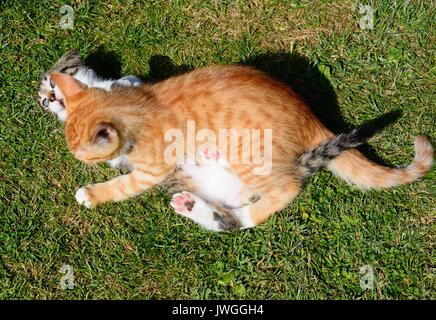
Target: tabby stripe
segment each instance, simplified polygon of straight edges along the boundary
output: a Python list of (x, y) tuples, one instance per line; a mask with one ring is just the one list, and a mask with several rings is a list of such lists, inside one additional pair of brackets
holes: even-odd
[[(66, 66), (62, 68), (61, 68), (59, 72), (62, 73), (67, 73), (69, 72), (65, 72), (69, 69), (75, 69), (75, 68), (79, 69), (80, 65), (76, 64), (78, 65)], [(77, 73), (77, 70), (76, 71)]]
[(166, 168), (158, 167), (154, 167), (149, 165), (147, 166), (136, 166), (136, 170), (140, 172), (146, 173), (150, 175), (155, 177), (159, 177), (165, 175), (171, 171)]
[(143, 182), (145, 182), (151, 184), (157, 184), (161, 182), (162, 180), (162, 176), (158, 176), (147, 173), (141, 172), (133, 172), (134, 176), (138, 179), (140, 183)]

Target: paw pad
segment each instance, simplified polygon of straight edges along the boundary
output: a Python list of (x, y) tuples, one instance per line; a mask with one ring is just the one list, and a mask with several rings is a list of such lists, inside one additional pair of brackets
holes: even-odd
[(195, 200), (192, 195), (188, 192), (183, 192), (181, 193), (177, 193), (173, 195), (172, 200), (170, 204), (174, 209), (176, 213), (183, 214), (190, 214), (195, 204)]

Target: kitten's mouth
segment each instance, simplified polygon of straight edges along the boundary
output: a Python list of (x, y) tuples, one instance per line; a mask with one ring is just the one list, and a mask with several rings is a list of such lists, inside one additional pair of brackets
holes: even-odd
[(59, 105), (63, 108), (65, 108), (64, 100), (62, 99), (54, 99), (56, 100), (52, 100), (58, 102)]
[(56, 93), (52, 92), (51, 93), (49, 97), (50, 102), (52, 102), (56, 101), (64, 108), (65, 108), (64, 99), (58, 99), (55, 94)]

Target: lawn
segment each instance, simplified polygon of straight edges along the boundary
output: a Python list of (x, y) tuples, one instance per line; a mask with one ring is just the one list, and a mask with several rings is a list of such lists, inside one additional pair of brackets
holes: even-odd
[[(435, 10), (431, 0), (372, 1), (375, 10), (374, 29), (361, 29), (355, 1), (281, 1), (275, 0), (169, 1), (64, 1), (73, 7), (75, 14), (74, 29), (59, 28), (61, 1), (5, 1), (0, 7), (0, 299), (395, 299), (435, 299), (435, 169), (418, 182), (386, 190), (364, 192), (339, 180), (326, 171), (320, 172), (311, 178), (296, 201), (257, 228), (229, 234), (218, 234), (206, 231), (172, 212), (167, 192), (160, 189), (122, 203), (108, 204), (89, 210), (75, 202), (74, 193), (79, 186), (104, 180), (118, 173), (106, 165), (91, 168), (74, 159), (66, 147), (62, 124), (36, 104), (36, 93), (41, 75), (69, 48), (78, 48), (83, 57), (104, 76), (138, 75), (148, 81), (158, 81), (175, 73), (217, 63), (249, 63), (268, 71), (294, 87), (333, 130), (347, 129), (394, 110), (402, 110), (400, 119), (377, 136), (363, 149), (367, 155), (393, 166), (409, 164), (413, 157), (413, 136), (423, 133), (436, 138), (435, 99)], [(60, 286), (62, 264), (74, 267), (75, 288), (64, 291)], [(373, 289), (363, 290), (359, 284), (363, 274), (358, 272), (365, 264), (372, 267), (374, 275)]]

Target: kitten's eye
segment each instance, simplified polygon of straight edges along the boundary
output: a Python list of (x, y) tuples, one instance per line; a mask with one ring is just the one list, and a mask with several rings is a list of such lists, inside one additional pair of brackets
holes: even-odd
[(55, 88), (55, 84), (53, 80), (51, 78), (50, 80), (50, 84), (51, 88)]
[(42, 101), (42, 105), (46, 108), (48, 108), (49, 104), (49, 100), (46, 98)]

